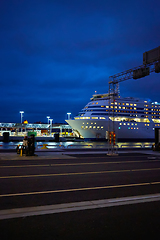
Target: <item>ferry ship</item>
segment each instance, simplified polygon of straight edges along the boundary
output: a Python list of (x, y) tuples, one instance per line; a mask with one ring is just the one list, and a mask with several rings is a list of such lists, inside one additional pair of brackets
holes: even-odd
[(109, 131), (114, 131), (116, 135), (116, 139), (119, 141), (145, 141), (150, 142), (154, 141), (155, 133), (155, 128), (160, 126), (160, 104), (156, 102), (152, 102), (149, 100), (145, 100), (137, 98), (128, 97), (124, 98), (120, 97), (118, 94), (112, 95), (107, 93), (105, 94), (94, 94), (87, 105), (79, 112), (78, 116), (74, 117), (74, 119), (69, 119), (65, 121), (71, 126), (73, 130), (77, 131), (82, 138), (89, 140), (101, 140), (108, 139)]

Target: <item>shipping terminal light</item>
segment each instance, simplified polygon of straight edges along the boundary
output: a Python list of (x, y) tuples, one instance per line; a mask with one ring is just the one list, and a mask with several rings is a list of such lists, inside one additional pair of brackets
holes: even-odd
[(19, 113), (21, 114), (21, 122), (22, 124), (22, 120), (24, 111), (20, 111)]
[(69, 112), (66, 114), (68, 115), (68, 119), (70, 119), (70, 117), (71, 113)]
[(50, 116), (45, 117), (48, 118), (48, 125), (49, 123)]
[(50, 123), (50, 136), (52, 132), (52, 123), (53, 119), (49, 119)]

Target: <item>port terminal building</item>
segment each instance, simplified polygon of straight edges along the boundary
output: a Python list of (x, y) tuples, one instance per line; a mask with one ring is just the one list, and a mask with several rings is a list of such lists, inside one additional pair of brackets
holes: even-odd
[(28, 124), (22, 123), (0, 123), (0, 139), (2, 140), (3, 136), (7, 134), (10, 138), (19, 137), (29, 136), (32, 134), (33, 134), (38, 138), (50, 137), (55, 137), (56, 133), (57, 134), (61, 137), (74, 137), (75, 134), (72, 129), (68, 124), (54, 124), (36, 123), (26, 123)]

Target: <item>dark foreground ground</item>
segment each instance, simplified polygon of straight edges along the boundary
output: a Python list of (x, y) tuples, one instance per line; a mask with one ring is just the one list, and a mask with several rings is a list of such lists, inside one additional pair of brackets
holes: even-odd
[[(17, 159), (0, 160), (0, 212), (6, 209), (21, 208), (42, 205), (84, 201), (89, 200), (100, 199), (117, 198), (127, 196), (133, 196), (160, 193), (160, 158), (159, 154), (155, 156), (141, 153), (124, 153), (114, 157), (109, 157), (104, 154), (85, 154), (77, 155), (76, 153), (65, 157), (64, 159), (64, 155), (58, 159), (50, 157), (50, 159), (41, 158), (26, 160), (17, 158)], [(119, 206), (100, 208), (89, 210), (83, 210), (34, 216), (6, 219), (0, 220), (0, 240), (21, 239), (50, 239), (54, 240), (73, 239), (144, 239), (160, 239), (160, 201), (145, 203), (141, 203)], [(68, 192), (67, 189), (79, 189), (83, 187), (108, 186), (113, 186), (113, 189), (104, 189)], [(64, 189), (64, 193), (51, 193), (43, 194), (43, 191), (54, 190), (57, 189)], [(42, 194), (16, 196), (17, 193), (30, 193), (42, 191)], [(133, 183), (139, 184), (148, 183), (148, 185), (139, 185), (132, 187), (124, 186)], [(16, 194), (11, 197), (3, 195), (10, 193)], [(121, 183), (124, 187), (116, 188)], [(67, 174), (62, 177), (63, 173)], [(72, 172), (76, 173), (73, 176)]]
[(54, 240), (61, 239), (130, 239), (146, 239), (148, 236), (148, 239), (159, 239), (160, 235), (160, 202), (155, 202), (153, 203), (138, 204), (132, 205), (90, 210), (65, 213), (61, 213), (41, 216), (30, 217), (6, 220), (0, 221), (0, 239), (6, 240), (13, 239), (50, 239)]

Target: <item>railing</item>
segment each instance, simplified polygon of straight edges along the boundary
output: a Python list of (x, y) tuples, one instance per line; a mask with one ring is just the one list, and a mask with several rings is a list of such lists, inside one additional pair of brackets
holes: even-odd
[(79, 145), (81, 144), (77, 145), (71, 144), (72, 145), (68, 145), (67, 148), (67, 149), (70, 148), (78, 147), (79, 148), (84, 147), (88, 147), (93, 148), (93, 145), (88, 144), (90, 145)]
[(136, 147), (140, 148), (138, 147), (142, 148), (142, 145), (140, 144), (138, 145), (121, 145), (121, 148), (138, 148)]
[[(85, 148), (92, 149), (102, 149), (102, 148), (107, 150), (108, 148), (108, 144), (95, 145), (91, 144), (82, 144), (84, 145), (78, 144), (71, 144), (67, 146), (65, 146), (62, 144), (58, 144), (56, 145), (44, 143), (45, 144), (38, 144), (37, 142), (36, 149), (42, 149), (40, 148), (44, 149), (44, 146), (46, 147), (45, 149), (69, 149), (80, 148), (87, 149)], [(152, 143), (148, 144), (143, 144), (143, 143), (141, 144), (119, 144), (115, 145), (116, 149), (122, 149), (133, 148), (131, 149), (140, 148), (151, 149), (153, 144)], [(0, 149), (17, 149), (15, 148), (19, 145), (17, 144), (11, 144), (13, 145), (5, 144), (0, 144)]]
[(133, 144), (131, 145), (121, 145), (120, 148), (152, 148), (152, 145), (154, 144), (135, 144), (137, 145)]
[(46, 143), (42, 144), (37, 144), (36, 148), (39, 149), (44, 149), (57, 148), (63, 148), (64, 150), (65, 146), (61, 144), (57, 145), (45, 144)]
[(143, 147), (148, 148), (152, 148), (153, 146), (153, 144), (144, 144)]

